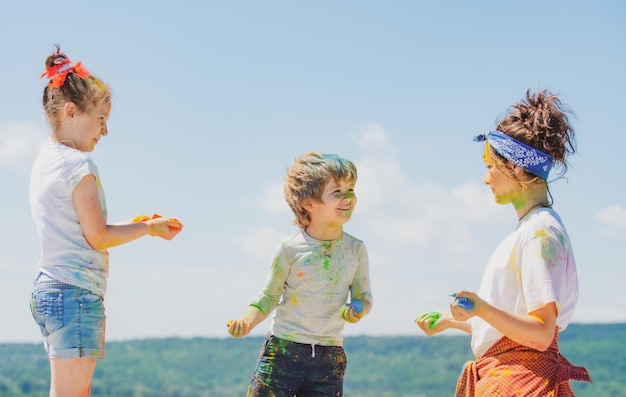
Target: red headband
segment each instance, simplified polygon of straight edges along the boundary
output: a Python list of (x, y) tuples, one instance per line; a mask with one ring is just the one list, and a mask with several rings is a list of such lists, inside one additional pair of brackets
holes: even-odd
[(85, 79), (90, 75), (89, 71), (84, 67), (80, 61), (72, 65), (70, 60), (59, 57), (53, 61), (53, 66), (46, 66), (46, 71), (39, 77), (41, 78), (45, 77), (51, 79), (48, 85), (51, 88), (60, 88), (64, 83), (68, 73), (72, 72)]

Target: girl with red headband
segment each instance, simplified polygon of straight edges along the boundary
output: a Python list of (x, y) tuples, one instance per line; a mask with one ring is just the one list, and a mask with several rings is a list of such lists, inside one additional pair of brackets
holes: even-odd
[(108, 134), (107, 123), (111, 108), (110, 90), (101, 80), (94, 76), (79, 62), (73, 64), (57, 45), (56, 51), (47, 57), (45, 62), (46, 72), (41, 76), (50, 79), (43, 93), (43, 105), (51, 130), (49, 138), (44, 144), (33, 166), (30, 182), (30, 198), (31, 212), (41, 244), (41, 255), (31, 298), (31, 310), (44, 338), (44, 345), (49, 357), (51, 374), (50, 397), (82, 397), (90, 395), (91, 383), (97, 359), (103, 359), (105, 354), (105, 312), (103, 301), (107, 287), (109, 248), (124, 244), (146, 235), (157, 236), (170, 241), (182, 230), (182, 225), (175, 219), (156, 216), (152, 218), (142, 217), (116, 225), (108, 224), (105, 197), (97, 167), (87, 153), (92, 152), (100, 139)]

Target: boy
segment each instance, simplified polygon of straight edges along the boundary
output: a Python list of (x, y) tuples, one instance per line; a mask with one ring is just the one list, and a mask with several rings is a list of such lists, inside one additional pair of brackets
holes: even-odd
[(281, 242), (276, 252), (263, 289), (241, 318), (228, 323), (229, 333), (234, 337), (244, 337), (276, 308), (268, 335), (262, 347), (258, 363), (248, 389), (248, 396), (342, 396), (346, 359), (342, 346), (344, 321), (354, 323), (370, 312), (372, 303), (367, 252), (364, 243), (343, 231), (343, 224), (349, 221), (357, 202), (354, 188), (357, 178), (357, 171), (353, 163), (336, 155), (317, 152), (309, 152), (300, 156), (288, 171), (284, 188), (285, 198), (296, 218), (294, 222), (300, 229), (297, 233)]

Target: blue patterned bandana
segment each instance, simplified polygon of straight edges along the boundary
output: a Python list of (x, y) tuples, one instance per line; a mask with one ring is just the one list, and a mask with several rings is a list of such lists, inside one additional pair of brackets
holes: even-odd
[(474, 141), (480, 142), (487, 141), (493, 148), (499, 154), (516, 165), (541, 178), (547, 180), (548, 176), (553, 164), (553, 162), (549, 155), (512, 138), (505, 134), (499, 131), (491, 131), (485, 134), (481, 134), (473, 138)]

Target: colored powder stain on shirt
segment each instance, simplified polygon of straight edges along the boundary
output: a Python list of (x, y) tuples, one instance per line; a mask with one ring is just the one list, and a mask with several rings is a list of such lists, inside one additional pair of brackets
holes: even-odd
[(542, 255), (546, 261), (549, 265), (555, 262), (558, 257), (558, 251), (556, 245), (551, 243), (550, 240), (543, 240)]
[(330, 266), (330, 262), (329, 258), (325, 258), (323, 264), (324, 269), (327, 270), (328, 270)]
[(272, 267), (277, 267), (280, 263), (281, 257), (279, 256), (277, 256), (274, 260), (272, 264)]

